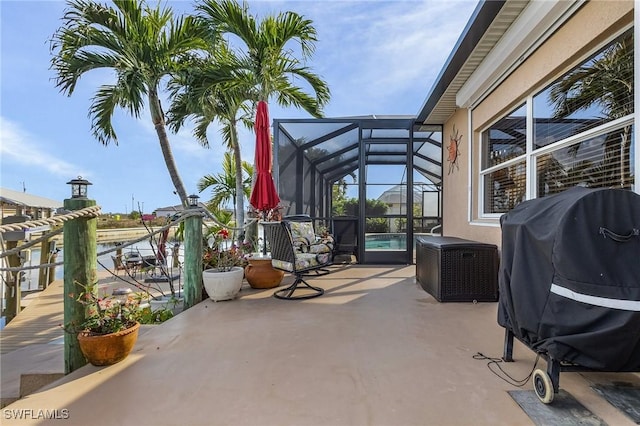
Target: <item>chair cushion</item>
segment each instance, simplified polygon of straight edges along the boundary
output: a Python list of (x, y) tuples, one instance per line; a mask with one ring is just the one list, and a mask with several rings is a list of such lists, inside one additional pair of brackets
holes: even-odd
[(315, 242), (316, 238), (312, 222), (289, 222), (290, 227), (292, 236), (294, 243), (306, 243), (306, 245), (310, 245)]
[[(295, 253), (295, 270), (300, 270), (328, 264), (331, 260), (330, 253), (320, 253), (316, 254), (312, 253)], [(283, 260), (272, 259), (272, 266), (278, 269), (285, 270), (289, 272), (293, 272), (294, 268), (291, 262), (281, 261)]]
[(332, 253), (334, 246), (334, 242), (333, 237), (329, 236), (321, 238), (313, 244), (310, 245), (307, 252), (316, 254), (321, 253)]
[(315, 235), (312, 222), (291, 222), (289, 223), (296, 253), (310, 253), (315, 254), (332, 252), (334, 247), (334, 240), (332, 236), (328, 235), (324, 237), (320, 238)]

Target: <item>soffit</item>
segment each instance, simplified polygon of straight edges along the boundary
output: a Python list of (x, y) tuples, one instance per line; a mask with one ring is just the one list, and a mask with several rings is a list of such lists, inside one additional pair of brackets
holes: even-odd
[[(429, 100), (434, 105), (430, 111), (422, 111), (419, 117), (427, 115), (423, 122), (425, 124), (443, 124), (456, 111), (456, 94), (485, 58), (525, 8), (529, 2), (528, 0), (507, 0), (499, 11), (485, 32), (472, 50), (451, 81), (437, 100), (431, 98), (439, 95), (433, 92), (423, 108), (428, 108)], [(461, 52), (462, 46), (457, 48)]]

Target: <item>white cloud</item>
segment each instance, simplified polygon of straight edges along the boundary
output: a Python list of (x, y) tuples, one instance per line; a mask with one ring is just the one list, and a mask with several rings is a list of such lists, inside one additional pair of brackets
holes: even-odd
[(43, 143), (18, 124), (0, 116), (0, 153), (3, 163), (8, 162), (12, 162), (33, 168), (44, 170), (57, 176), (67, 177), (79, 175), (88, 176), (89, 174), (81, 170), (79, 166), (75, 165), (64, 160), (49, 152), (52, 145)]
[(340, 105), (338, 114), (383, 113), (417, 113), (419, 105), (406, 98), (409, 93), (422, 101), (443, 65), (477, 3), (468, 0), (452, 1), (426, 1), (341, 1), (308, 3), (296, 2), (283, 2), (282, 6), (294, 10), (298, 9), (313, 20), (318, 32), (317, 52), (310, 66), (326, 79), (332, 90), (332, 106)]

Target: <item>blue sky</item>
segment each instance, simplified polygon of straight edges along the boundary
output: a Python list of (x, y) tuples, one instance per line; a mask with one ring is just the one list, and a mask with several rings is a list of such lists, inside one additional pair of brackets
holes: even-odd
[[(147, 110), (138, 121), (120, 110), (113, 120), (120, 145), (102, 146), (91, 134), (88, 112), (91, 98), (99, 85), (110, 83), (109, 73), (86, 74), (71, 97), (61, 94), (53, 85), (48, 41), (60, 24), (65, 6), (63, 1), (0, 0), (0, 153), (1, 165), (0, 186), (20, 191), (62, 201), (71, 192), (66, 182), (80, 175), (92, 182), (89, 194), (102, 208), (103, 213), (127, 213), (140, 207), (148, 214), (157, 208), (178, 204)], [(361, 115), (417, 114), (436, 78), (477, 4), (476, 0), (382, 1), (311, 1), (250, 1), (250, 11), (257, 16), (289, 10), (302, 14), (314, 22), (319, 38), (314, 57), (308, 65), (328, 83), (333, 97), (324, 110), (326, 118)], [(219, 173), (223, 150), (216, 125), (212, 124), (209, 130), (210, 149), (202, 148), (191, 136), (189, 129), (169, 135), (176, 163), (188, 193), (196, 192), (197, 181), (206, 174)], [(255, 138), (248, 130), (240, 129), (243, 160), (253, 162)], [(310, 118), (306, 112), (290, 108), (285, 110), (271, 103), (270, 118)], [(192, 12), (193, 1), (171, 1), (167, 3), (177, 14)], [(210, 194), (202, 193), (201, 197), (206, 200)]]

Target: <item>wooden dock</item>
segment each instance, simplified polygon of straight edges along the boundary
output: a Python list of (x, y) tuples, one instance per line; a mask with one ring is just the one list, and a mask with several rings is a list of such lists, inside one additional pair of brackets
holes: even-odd
[(61, 327), (63, 320), (63, 280), (56, 280), (44, 290), (23, 300), (29, 302), (24, 309), (0, 331), (0, 354), (5, 354), (33, 344), (47, 344), (63, 338), (63, 331)]
[(28, 302), (22, 311), (0, 331), (0, 360), (1, 370), (0, 407), (4, 407), (21, 397), (48, 383), (59, 378), (64, 375), (64, 360), (63, 331), (60, 325), (63, 321), (63, 280), (57, 280), (41, 292), (29, 295), (23, 302)]
[[(63, 295), (64, 281), (60, 279), (53, 282), (44, 290), (23, 298), (23, 310), (0, 331), (0, 354), (5, 354), (32, 345), (55, 343), (62, 343), (64, 333), (61, 325), (64, 319), (64, 305)], [(98, 283), (101, 293), (111, 294), (114, 288), (128, 287), (135, 291), (140, 291), (130, 282), (116, 279), (109, 271), (97, 271)], [(160, 294), (154, 288), (161, 289), (166, 295), (169, 291), (169, 282), (158, 282), (149, 284), (151, 293), (155, 295)], [(144, 281), (143, 277), (137, 278)]]
[[(7, 405), (64, 375), (64, 333), (62, 327), (64, 312), (63, 280), (56, 280), (44, 290), (30, 295), (24, 298), (22, 311), (0, 331), (0, 409)], [(113, 288), (129, 286), (120, 280), (116, 280), (106, 271), (98, 271), (99, 286), (110, 295)], [(168, 283), (162, 283), (162, 287), (168, 287)], [(146, 328), (154, 326), (144, 326)]]

